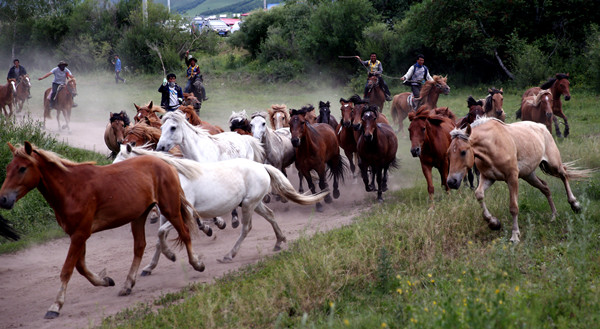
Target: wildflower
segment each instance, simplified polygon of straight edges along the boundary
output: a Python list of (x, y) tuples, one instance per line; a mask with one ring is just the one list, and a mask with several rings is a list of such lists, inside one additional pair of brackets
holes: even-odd
[(388, 327), (386, 323), (384, 322), (382, 323), (381, 324), (382, 329), (383, 328), (387, 328)]
[(427, 275), (430, 279), (432, 276), (432, 274), (428, 273)]
[(408, 286), (411, 286), (412, 285), (410, 281), (408, 279), (407, 282)]
[(329, 304), (330, 308), (333, 308), (335, 305), (335, 303), (331, 302)]
[(519, 290), (519, 286), (515, 286), (515, 291), (518, 292)]
[(507, 246), (505, 245), (503, 245), (502, 249), (505, 250), (507, 249)]
[(433, 279), (431, 279), (430, 282), (433, 283), (436, 281)]
[(487, 308), (487, 312), (490, 313), (491, 311), (491, 309)]
[(446, 313), (445, 309), (442, 309), (442, 313), (445, 314)]
[(409, 320), (413, 323), (417, 323), (419, 321), (416, 319), (412, 318)]
[(395, 277), (399, 280), (401, 279), (401, 276), (399, 274)]
[(502, 305), (503, 303), (502, 299), (501, 301), (500, 299), (499, 304)]
[(476, 298), (475, 301), (478, 302), (481, 300), (478, 298)]
[(473, 243), (470, 239), (468, 242), (469, 245), (472, 245)]
[(462, 271), (462, 274), (465, 275), (466, 273), (466, 271)]
[(426, 312), (428, 312), (429, 311), (427, 307), (425, 307), (424, 310)]
[(432, 303), (434, 306), (438, 304), (437, 303), (436, 301), (432, 301), (434, 302)]
[(344, 325), (349, 326), (350, 323), (348, 319), (344, 319), (343, 321)]
[(462, 282), (461, 279), (457, 279), (457, 283), (461, 283)]
[(501, 291), (498, 289), (496, 289), (495, 292), (497, 294)]
[(508, 274), (505, 270), (502, 274), (504, 277), (508, 276)]
[(400, 295), (401, 294), (403, 293), (403, 290), (400, 288), (398, 288), (397, 291)]

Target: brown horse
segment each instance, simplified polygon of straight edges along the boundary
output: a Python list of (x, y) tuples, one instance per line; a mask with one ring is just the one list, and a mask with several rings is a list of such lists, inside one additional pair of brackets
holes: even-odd
[(355, 132), (352, 126), (352, 120), (354, 104), (354, 100), (360, 99), (359, 95), (355, 95), (348, 100), (340, 98), (341, 109), (340, 107), (341, 115), (340, 122), (335, 130), (340, 147), (342, 148), (349, 162), (351, 172), (354, 177), (356, 177), (355, 172), (355, 163), (358, 163), (357, 154)]
[[(0, 84), (0, 107), (2, 110), (4, 117), (8, 117), (12, 116), (13, 112), (13, 108), (14, 96), (16, 93), (16, 84), (15, 79), (8, 79), (7, 84), (2, 86)], [(6, 106), (8, 106), (8, 111), (6, 110)]]
[(201, 102), (195, 97), (193, 93), (183, 93), (183, 101), (181, 105), (184, 106), (192, 106), (195, 110), (195, 111), (198, 115), (201, 107)]
[(379, 84), (379, 77), (374, 75), (369, 75), (367, 82), (367, 92), (364, 98), (368, 99), (369, 105), (375, 105), (378, 107), (378, 111), (383, 112), (383, 107), (385, 103), (385, 94), (383, 90)]
[(548, 185), (536, 175), (535, 170), (539, 166), (544, 173), (560, 178), (563, 182), (572, 211), (579, 212), (581, 207), (572, 192), (569, 183), (570, 179), (585, 179), (591, 174), (591, 170), (580, 170), (573, 168), (572, 163), (563, 163), (558, 149), (551, 134), (540, 124), (532, 122), (518, 122), (507, 124), (492, 118), (481, 118), (462, 130), (456, 129), (451, 132), (452, 141), (448, 151), (450, 162), (448, 181), (449, 187), (455, 189), (459, 187), (467, 169), (475, 164), (481, 173), (481, 179), (475, 194), (483, 210), (483, 216), (491, 229), (497, 230), (501, 228), (501, 223), (489, 212), (484, 201), (485, 191), (496, 181), (505, 181), (508, 186), (510, 197), (510, 212), (513, 220), (511, 241), (515, 243), (519, 242), (520, 233), (518, 225), (518, 203), (519, 177), (541, 191), (546, 197), (552, 211), (552, 220), (557, 213)]
[(109, 122), (106, 127), (105, 131), (104, 136), (105, 143), (111, 152), (110, 157), (114, 159), (120, 150), (120, 145), (124, 139), (125, 133), (126, 128), (132, 125), (128, 116), (124, 110), (119, 113), (110, 113)]
[(286, 127), (289, 127), (290, 116), (287, 110), (287, 106), (284, 104), (274, 104), (268, 109), (269, 119), (270, 123), (273, 130), (275, 130)]
[[(68, 78), (66, 81), (66, 85), (62, 85), (58, 88), (55, 96), (54, 107), (57, 111), (57, 121), (59, 129), (65, 129), (70, 130), (69, 125), (72, 107), (73, 107), (73, 97), (77, 96), (76, 78)], [(49, 88), (44, 92), (44, 128), (45, 126), (46, 118), (51, 119), (51, 110), (49, 97), (53, 89)], [(65, 121), (65, 125), (61, 126), (60, 123), (60, 116), (61, 112)]]
[[(367, 99), (363, 99), (360, 101), (355, 101), (352, 113), (352, 125), (356, 132), (355, 135), (356, 140), (358, 141), (358, 136), (359, 132), (362, 128), (362, 119), (363, 111), (369, 108), (370, 104)], [(376, 117), (377, 123), (382, 123), (390, 125), (388, 120), (386, 116), (382, 113), (381, 113)]]
[(21, 76), (16, 86), (16, 91), (14, 99), (15, 109), (16, 113), (21, 112), (25, 102), (29, 98), (31, 85), (28, 74), (23, 76)]
[[(330, 173), (333, 178), (333, 197), (337, 199), (340, 194), (338, 187), (338, 179), (343, 181), (345, 165), (339, 152), (339, 145), (333, 129), (327, 124), (310, 124), (304, 115), (307, 109), (305, 106), (304, 111), (291, 110), (290, 129), (292, 136), (292, 143), (296, 152), (295, 164), (297, 169), (305, 178), (311, 191), (316, 193), (312, 178), (311, 171), (315, 170), (319, 177), (319, 187), (323, 190), (328, 188), (326, 177), (326, 169), (329, 168)], [(323, 208), (319, 201), (316, 205), (316, 210), (322, 212)], [(326, 204), (333, 202), (329, 193), (325, 199)]]
[(486, 117), (493, 117), (498, 119), (504, 122), (506, 116), (503, 110), (503, 90), (502, 88), (499, 90), (493, 87), (488, 89), (488, 96), (482, 100), (484, 104), (483, 107)]
[(431, 111), (427, 107), (423, 106), (416, 112), (410, 112), (408, 117), (411, 122), (409, 128), (409, 132), (411, 143), (411, 153), (413, 157), (419, 157), (422, 170), (427, 182), (427, 186), (430, 202), (430, 208), (434, 208), (434, 189), (432, 177), (432, 168), (436, 168), (440, 174), (442, 186), (448, 191), (447, 178), (449, 166), (449, 162), (447, 154), (447, 150), (450, 143), (450, 131), (454, 129), (455, 125), (455, 115), (447, 108), (439, 108)]
[[(378, 186), (377, 193), (377, 198), (379, 202), (383, 202), (382, 192), (387, 191), (387, 185), (388, 171), (390, 167), (397, 168), (396, 154), (398, 146), (398, 141), (392, 127), (387, 124), (383, 124), (377, 123), (377, 116), (382, 114), (379, 114), (377, 105), (371, 105), (363, 111), (362, 123), (359, 137), (357, 141), (357, 153), (360, 160), (359, 165), (366, 191), (369, 192), (375, 190), (374, 183), (369, 184), (368, 169), (371, 168), (371, 175), (376, 177)], [(373, 176), (370, 180), (373, 182)]]
[(153, 104), (152, 100), (148, 105), (144, 106), (139, 106), (134, 103), (137, 112), (134, 118), (135, 123), (137, 123), (144, 120), (144, 118), (148, 118), (149, 124), (154, 127), (160, 128), (162, 124), (161, 120), (156, 113), (160, 113), (163, 114), (167, 112), (162, 108)]
[(245, 110), (238, 112), (233, 111), (229, 119), (230, 127), (230, 131), (235, 132), (241, 135), (248, 135), (252, 136), (250, 121), (247, 115)]
[(126, 128), (124, 136), (122, 140), (121, 144), (129, 144), (135, 146), (141, 146), (148, 145), (150, 149), (155, 150), (159, 139), (161, 135), (161, 130), (148, 124), (144, 122), (140, 122), (132, 126)]
[(469, 124), (475, 121), (477, 117), (484, 116), (483, 101), (481, 100), (476, 101), (472, 96), (469, 96), (467, 100), (467, 106), (469, 110), (466, 116), (462, 118), (456, 122), (456, 127), (464, 127)]
[(552, 133), (552, 116), (553, 118), (551, 94), (550, 90), (546, 89), (547, 90), (541, 90), (539, 93), (532, 96), (524, 97), (521, 104), (521, 119), (524, 121), (532, 121), (544, 124), (550, 133)]
[[(549, 89), (552, 94), (552, 110), (554, 115), (553, 120), (557, 136), (562, 137), (558, 122), (557, 116), (563, 119), (565, 127), (564, 132), (564, 137), (568, 137), (570, 130), (567, 118), (562, 109), (562, 104), (560, 96), (564, 95), (565, 102), (571, 100), (570, 89), (569, 74), (557, 73), (554, 78), (551, 78), (541, 86), (528, 89), (523, 95), (523, 98), (538, 94), (540, 90)], [(517, 113), (517, 118), (520, 118), (520, 110)]]
[(417, 108), (424, 106), (429, 109), (433, 109), (437, 107), (437, 102), (440, 94), (442, 93), (448, 95), (450, 91), (450, 88), (447, 84), (447, 77), (443, 77), (438, 75), (434, 75), (432, 80), (425, 83), (420, 92), (420, 98), (416, 99), (419, 106), (413, 107), (413, 97), (411, 92), (402, 93), (394, 96), (391, 107), (391, 116), (395, 124), (398, 124), (399, 128), (397, 132), (403, 131), (403, 120), (407, 117), (409, 112), (413, 111)]
[(331, 115), (330, 103), (329, 101), (325, 102), (320, 101), (319, 104), (319, 115), (317, 118), (317, 123), (324, 123), (328, 124), (335, 130), (337, 129), (338, 123), (334, 116)]
[[(158, 203), (161, 212), (177, 230), (179, 242), (186, 247), (190, 264), (196, 271), (204, 271), (204, 265), (193, 252), (190, 236), (192, 217), (188, 210), (189, 204), (183, 195), (176, 169), (162, 160), (151, 156), (141, 157), (106, 166), (96, 166), (91, 163), (75, 163), (60, 157), (52, 152), (36, 148), (26, 141), (25, 146), (18, 149), (8, 144), (13, 154), (13, 160), (8, 164), (6, 178), (0, 190), (0, 208), (9, 209), (31, 190), (37, 187), (54, 211), (58, 223), (69, 236), (71, 243), (60, 274), (61, 284), (57, 297), (44, 316), (49, 319), (57, 317), (65, 301), (67, 285), (71, 277), (74, 268), (95, 286), (114, 286), (115, 282), (103, 272), (97, 274), (90, 271), (85, 263), (86, 241), (93, 233), (121, 226), (130, 223), (134, 241), (134, 257), (126, 279), (119, 295), (129, 295), (135, 283), (138, 268), (145, 250), (145, 221), (151, 209)], [(128, 206), (123, 206), (125, 200)]]
[(186, 120), (193, 125), (206, 129), (211, 135), (218, 134), (225, 131), (220, 127), (209, 123), (205, 121), (201, 120), (197, 113), (193, 107), (194, 106), (180, 106), (179, 109), (181, 111), (185, 114)]

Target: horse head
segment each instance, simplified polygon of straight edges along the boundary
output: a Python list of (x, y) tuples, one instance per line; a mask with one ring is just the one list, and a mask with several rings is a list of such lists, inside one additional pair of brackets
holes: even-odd
[(125, 134), (125, 128), (130, 125), (130, 119), (124, 111), (119, 112), (121, 113), (110, 113), (109, 121), (112, 129), (115, 135), (116, 141), (119, 144), (121, 144), (124, 138)]
[(290, 130), (292, 137), (291, 136), (292, 146), (296, 147), (300, 146), (302, 138), (304, 137), (305, 132), (307, 128), (307, 124), (309, 123), (306, 118), (306, 108), (300, 109), (302, 110), (290, 109)]
[(379, 114), (377, 106), (369, 106), (363, 109), (361, 119), (363, 130), (363, 135), (367, 141), (373, 141), (374, 135), (377, 128), (377, 124), (376, 121)]
[(16, 86), (16, 80), (13, 78), (7, 80), (9, 85), (11, 86), (12, 93), (16, 94), (17, 93)]
[(474, 153), (469, 140), (472, 130), (471, 125), (467, 124), (466, 128), (462, 129), (456, 128), (450, 132), (451, 138), (451, 143), (447, 151), (449, 162), (449, 173), (447, 180), (448, 187), (455, 189), (459, 188), (466, 174), (468, 169), (472, 168), (474, 164)]
[(373, 90), (375, 88), (379, 85), (379, 77), (375, 75), (372, 75), (370, 74), (367, 81), (367, 94), (370, 94)]
[(479, 116), (483, 116), (485, 113), (483, 107), (483, 102), (480, 100), (476, 101), (472, 96), (469, 96), (467, 100), (467, 104), (469, 109), (469, 113), (467, 115), (469, 124), (470, 123), (472, 123)]
[(182, 145), (184, 137), (184, 130), (186, 126), (191, 126), (186, 120), (184, 114), (179, 111), (173, 111), (165, 114), (162, 119), (161, 134), (159, 141), (158, 141), (156, 151), (168, 152), (176, 145)]
[(447, 77), (438, 76), (434, 76), (433, 78), (435, 83), (435, 87), (439, 92), (440, 93), (447, 95), (450, 93), (450, 88), (447, 84)]
[(39, 162), (36, 158), (37, 156), (33, 147), (29, 142), (25, 142), (25, 147), (17, 148), (8, 142), (7, 144), (13, 155), (13, 160), (6, 166), (6, 177), (0, 189), (0, 208), (7, 209), (12, 209), (15, 203), (24, 196), (31, 190), (37, 187), (41, 179), (41, 173), (38, 168)]
[(340, 107), (341, 114), (342, 114), (340, 123), (341, 123), (343, 127), (347, 128), (351, 126), (354, 106), (354, 104), (352, 101), (344, 99), (345, 98), (340, 98), (340, 102), (341, 108)]
[(499, 90), (493, 87), (488, 89), (488, 95), (485, 99), (484, 109), (486, 113), (492, 111), (495, 113), (495, 117), (499, 118), (504, 114), (503, 107), (503, 90), (502, 88)]
[(246, 133), (251, 134), (251, 129), (249, 120), (245, 110), (241, 110), (243, 111), (237, 112), (232, 111), (232, 113), (229, 119), (230, 127), (230, 131), (234, 131), (241, 130), (241, 131)]
[(535, 97), (534, 102), (534, 106), (539, 108), (542, 112), (544, 112), (547, 118), (551, 118), (553, 114), (552, 108), (552, 104), (551, 99), (552, 95), (551, 90), (547, 89), (545, 90), (541, 90)]
[(184, 98), (182, 104), (183, 105), (189, 106), (193, 106), (194, 109), (199, 110), (201, 107), (201, 102), (197, 99), (199, 98), (195, 97), (193, 93), (183, 93)]
[(290, 120), (289, 114), (287, 111), (287, 106), (284, 104), (273, 104), (268, 110), (269, 118), (271, 125), (272, 129), (276, 130), (285, 127), (289, 127), (289, 118)]
[(319, 115), (317, 119), (318, 124), (319, 123), (329, 123), (330, 119), (331, 112), (330, 107), (330, 103), (329, 101), (325, 102), (320, 101), (319, 104)]
[(557, 96), (557, 98), (560, 94), (564, 95), (565, 101), (569, 101), (571, 97), (570, 92), (570, 90), (569, 73), (566, 74), (558, 73), (556, 75), (557, 82), (554, 84), (558, 84), (553, 91)]
[(413, 157), (418, 157), (421, 155), (422, 147), (426, 137), (426, 133), (427, 119), (430, 114), (430, 110), (426, 106), (422, 106), (415, 112), (410, 111), (408, 117), (410, 121), (409, 129), (409, 137), (411, 141), (411, 147), (410, 151)]
[(192, 105), (183, 105), (177, 109), (184, 113), (186, 120), (191, 124), (197, 126), (197, 125), (201, 125), (201, 120)]
[(68, 80), (67, 78), (66, 86), (69, 92), (73, 97), (77, 95), (77, 89), (76, 82), (75, 78), (69, 78)]
[(267, 114), (266, 112), (255, 112), (251, 115), (251, 119), (250, 123), (252, 135), (259, 140), (262, 141), (265, 136), (266, 136), (266, 132), (268, 128), (266, 124), (266, 120)]

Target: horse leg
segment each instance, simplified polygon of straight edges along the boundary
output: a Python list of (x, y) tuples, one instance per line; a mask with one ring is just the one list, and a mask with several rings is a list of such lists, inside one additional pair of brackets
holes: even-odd
[[(205, 265), (198, 258), (194, 253), (192, 247), (190, 234), (189, 229), (184, 221), (184, 216), (190, 216), (190, 214), (183, 214), (189, 210), (181, 203), (179, 209), (170, 209), (168, 202), (161, 211), (179, 235), (179, 239), (185, 247), (187, 252), (189, 264), (197, 271), (201, 272), (205, 270)], [(166, 243), (162, 246), (165, 247)]]
[(487, 177), (481, 176), (479, 184), (475, 192), (476, 199), (478, 200), (483, 210), (483, 216), (484, 220), (488, 223), (488, 227), (493, 230), (499, 230), (501, 227), (501, 223), (496, 218), (492, 216), (487, 207), (484, 200), (485, 192), (490, 186), (494, 184), (495, 180), (488, 179)]
[[(562, 137), (562, 136), (559, 125), (557, 116), (555, 115), (553, 115), (552, 120), (554, 123), (555, 128), (557, 137)], [(552, 130), (550, 129), (549, 129), (550, 131)], [(551, 123), (550, 124), (551, 126)], [(566, 135), (566, 132), (565, 133)]]
[(429, 210), (433, 210), (434, 208), (434, 188), (432, 178), (432, 167), (428, 165), (421, 163), (422, 171), (426, 179), (429, 198), (430, 204)]
[(375, 169), (377, 170), (373, 169), (373, 171), (376, 171), (377, 182), (378, 186), (377, 197), (378, 202), (382, 203), (384, 201), (382, 197), (383, 188), (382, 183), (383, 185), (382, 176), (382, 169), (380, 168)]
[[(319, 179), (319, 187), (322, 191), (328, 189), (328, 185), (327, 181), (326, 172), (324, 168), (321, 171), (320, 169), (318, 173)], [(326, 194), (328, 195), (324, 198), (325, 203), (332, 203), (332, 198), (330, 194)], [(337, 190), (335, 187), (333, 191)]]
[(273, 211), (261, 202), (255, 209), (255, 212), (266, 219), (272, 226), (276, 236), (276, 243), (274, 247), (273, 251), (277, 251), (281, 250), (281, 244), (286, 241), (286, 239), (274, 218), (274, 214)]
[[(172, 223), (168, 221), (165, 217), (161, 215), (160, 223), (161, 223), (157, 234), (158, 236), (160, 246), (160, 250), (169, 260), (174, 261), (176, 260), (176, 255), (169, 249), (166, 239), (168, 235), (169, 231), (173, 229)], [(154, 264), (153, 268), (157, 265)]]
[[(312, 180), (312, 178), (311, 171), (308, 171), (304, 176), (307, 182), (308, 187), (310, 190), (312, 194), (316, 194), (316, 188)], [(317, 213), (318, 212), (323, 212), (323, 207), (321, 203), (319, 202), (318, 201), (315, 205)]]
[(106, 269), (103, 270), (98, 274), (91, 272), (87, 267), (85, 263), (85, 259), (86, 249), (85, 244), (79, 258), (76, 264), (76, 268), (79, 273), (87, 279), (92, 285), (97, 286), (113, 286), (115, 285), (114, 281), (110, 277), (106, 276)]
[(226, 228), (226, 222), (220, 217), (214, 217), (213, 219), (213, 223), (220, 229), (222, 230)]
[(387, 166), (386, 165), (383, 169), (382, 191), (385, 192), (388, 190), (387, 182), (388, 178), (388, 173), (389, 167)]
[(558, 149), (554, 147), (553, 155), (547, 153), (548, 158), (548, 162), (542, 162), (542, 164), (545, 164), (544, 168), (549, 174), (562, 180), (565, 187), (566, 192), (568, 201), (573, 211), (577, 213), (581, 212), (581, 206), (572, 192), (568, 179), (569, 177), (569, 173), (560, 160), (559, 153)]
[(557, 135), (559, 135), (558, 121), (557, 116), (563, 119), (565, 126), (564, 131), (564, 135), (565, 139), (570, 133), (570, 131), (567, 117), (566, 116), (562, 110), (561, 109), (560, 113), (555, 114), (553, 117), (554, 123), (557, 131)]
[(356, 168), (354, 162), (354, 158), (353, 160), (354, 153), (349, 151), (344, 150), (345, 155), (349, 161), (350, 169), (353, 176), (354, 177), (356, 177), (355, 170)]
[(512, 229), (512, 235), (510, 241), (516, 244), (520, 241), (520, 233), (518, 225), (518, 214), (519, 210), (518, 205), (518, 193), (519, 189), (518, 180), (519, 179), (518, 174), (515, 173), (514, 176), (508, 176), (507, 182), (509, 190), (510, 202), (510, 212), (513, 220)]
[(137, 272), (139, 268), (146, 244), (145, 235), (145, 222), (148, 214), (145, 214), (131, 222), (131, 228), (133, 236), (134, 242), (134, 257), (128, 274), (124, 283), (123, 288), (119, 291), (118, 296), (124, 296), (129, 295), (136, 282)]
[(372, 190), (369, 184), (368, 175), (368, 166), (364, 164), (364, 162), (363, 161), (359, 161), (358, 165), (360, 170), (362, 179), (365, 186), (365, 190), (368, 192), (372, 191)]
[(525, 177), (523, 177), (524, 180), (534, 187), (540, 190), (546, 197), (550, 206), (552, 212), (552, 216), (551, 220), (555, 219), (557, 212), (556, 208), (551, 195), (551, 192), (546, 182), (538, 177), (535, 173), (534, 171)]
[(232, 218), (231, 220), (232, 228), (237, 228), (239, 225), (239, 220), (237, 210), (237, 208), (234, 208), (231, 213)]
[(242, 207), (242, 218), (241, 220), (242, 226), (239, 238), (238, 239), (229, 253), (224, 256), (223, 259), (217, 259), (218, 262), (223, 263), (232, 263), (233, 259), (237, 254), (240, 248), (241, 244), (248, 234), (252, 227), (252, 212), (249, 208), (247, 204), (243, 204)]
[[(298, 170), (299, 187), (299, 188), (298, 192), (300, 193), (304, 193), (304, 189), (302, 184), (303, 182), (303, 174), (299, 171)], [(308, 185), (308, 182), (307, 183)]]

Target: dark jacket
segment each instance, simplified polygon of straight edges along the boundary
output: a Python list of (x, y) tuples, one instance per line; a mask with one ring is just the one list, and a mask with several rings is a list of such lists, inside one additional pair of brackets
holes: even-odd
[[(162, 85), (158, 88), (158, 92), (162, 93), (161, 102), (161, 106), (165, 109), (169, 110), (169, 100), (170, 98), (169, 89), (168, 85), (164, 85), (160, 84)], [(175, 87), (176, 92), (177, 90), (177, 98), (183, 98), (183, 92), (181, 88), (181, 87), (176, 84)]]
[[(16, 80), (18, 80), (19, 77), (16, 75), (15, 70), (15, 66), (14, 66), (10, 68), (10, 69), (7, 76), (7, 79), (11, 79), (12, 78)], [(21, 64), (19, 67), (20, 71), (19, 72), (19, 76), (22, 76), (27, 74), (26, 70)]]

